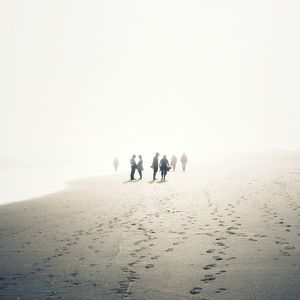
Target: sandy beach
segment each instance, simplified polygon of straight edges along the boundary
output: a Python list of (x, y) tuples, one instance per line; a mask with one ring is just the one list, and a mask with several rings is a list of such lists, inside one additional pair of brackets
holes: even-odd
[(170, 172), (165, 183), (152, 182), (150, 171), (145, 172), (143, 181), (128, 182), (128, 174), (118, 174), (89, 178), (71, 182), (66, 190), (31, 200), (0, 206), (0, 299), (120, 299), (207, 299), (300, 299), (300, 157), (253, 161), (233, 166), (229, 163), (222, 165), (207, 165), (197, 170)]

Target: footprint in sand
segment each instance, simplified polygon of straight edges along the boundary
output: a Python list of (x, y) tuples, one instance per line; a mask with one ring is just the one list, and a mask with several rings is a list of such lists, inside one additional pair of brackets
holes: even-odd
[(223, 260), (223, 258), (219, 256), (214, 256), (213, 258), (218, 261)]
[(148, 264), (144, 267), (147, 269), (153, 268), (154, 266), (154, 264)]
[(234, 256), (231, 257), (226, 260), (232, 260), (236, 259), (236, 257), (232, 257)]
[(257, 241), (259, 240), (252, 238), (247, 239), (250, 241)]
[(213, 237), (212, 236), (214, 235), (211, 233), (205, 233), (205, 235)]
[(276, 244), (281, 245), (285, 245), (289, 244), (289, 243), (283, 240), (279, 240), (275, 241)]
[(194, 287), (194, 288), (190, 290), (190, 294), (200, 294), (202, 289), (201, 287)]
[(219, 246), (225, 246), (225, 244), (221, 242), (220, 242), (215, 243)]
[(210, 270), (215, 267), (216, 267), (216, 264), (211, 264), (207, 265), (202, 269), (206, 270)]
[(218, 289), (217, 288), (216, 293), (220, 293), (225, 291), (228, 289), (222, 287)]
[(125, 297), (127, 297), (131, 294), (128, 290), (129, 286), (129, 283), (126, 281), (120, 281), (118, 284), (118, 288), (112, 289), (112, 291), (113, 291), (117, 294), (121, 294)]
[(286, 251), (280, 250), (281, 255), (286, 256), (291, 256), (291, 254), (290, 253)]
[(212, 253), (216, 250), (214, 249), (210, 249), (205, 252), (209, 253)]
[(284, 248), (287, 250), (293, 250), (296, 248), (293, 246), (285, 246)]
[(211, 275), (204, 275), (204, 277), (201, 281), (205, 283), (209, 283), (215, 280), (216, 279), (213, 275), (209, 274)]
[(238, 229), (239, 228), (231, 226), (227, 228), (227, 231), (230, 231)]
[(160, 256), (156, 255), (158, 256), (152, 256), (151, 259), (154, 260), (159, 259)]

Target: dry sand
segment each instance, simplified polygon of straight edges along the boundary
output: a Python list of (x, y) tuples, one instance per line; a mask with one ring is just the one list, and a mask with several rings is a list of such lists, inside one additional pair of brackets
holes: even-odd
[(146, 172), (143, 181), (127, 182), (128, 174), (89, 178), (71, 183), (68, 190), (30, 201), (0, 206), (0, 299), (118, 299), (126, 297), (130, 299), (300, 299), (300, 159), (287, 159), (250, 161), (239, 166), (222, 165), (206, 166), (197, 171), (169, 173), (166, 183), (150, 182), (151, 174)]

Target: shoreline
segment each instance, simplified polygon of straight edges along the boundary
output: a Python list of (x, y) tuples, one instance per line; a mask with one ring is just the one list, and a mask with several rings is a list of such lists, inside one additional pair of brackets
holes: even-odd
[[(0, 207), (4, 205), (8, 205), (10, 204), (24, 202), (44, 197), (61, 192), (69, 188), (72, 183), (78, 181), (94, 177), (99, 177), (112, 175), (115, 173), (111, 172), (104, 172), (102, 173), (85, 175), (80, 175), (70, 176), (62, 181), (58, 181), (50, 183), (48, 183), (42, 182), (44, 186), (40, 189), (36, 189), (35, 191), (26, 191), (22, 193), (25, 196), (18, 196), (12, 197), (14, 196), (6, 197), (10, 200), (6, 200), (2, 202), (0, 202)], [(19, 188), (16, 183), (14, 187)], [(1, 198), (4, 199), (5, 195)], [(12, 194), (12, 192), (8, 193)], [(46, 184), (47, 186), (44, 185)]]

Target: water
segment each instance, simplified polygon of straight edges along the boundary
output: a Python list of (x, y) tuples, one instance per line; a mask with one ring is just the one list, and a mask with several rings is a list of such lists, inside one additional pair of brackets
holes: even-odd
[(72, 161), (56, 162), (0, 162), (0, 205), (13, 202), (26, 200), (46, 194), (56, 192), (63, 189), (67, 186), (67, 182), (74, 179), (91, 176), (107, 174), (112, 172), (112, 166), (101, 167), (96, 163), (76, 162)]

